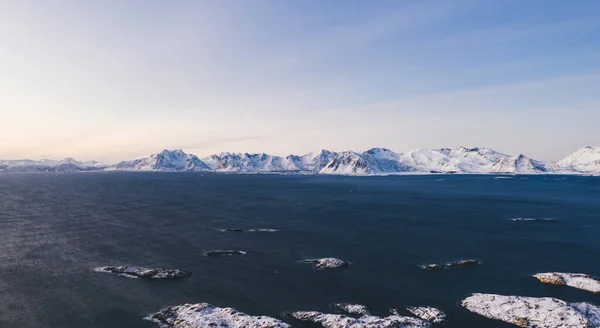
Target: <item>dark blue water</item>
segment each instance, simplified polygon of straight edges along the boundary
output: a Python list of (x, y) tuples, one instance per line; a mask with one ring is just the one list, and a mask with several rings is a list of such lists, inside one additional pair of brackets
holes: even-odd
[[(581, 290), (540, 284), (530, 274), (548, 271), (581, 272), (600, 275), (600, 178), (589, 177), (530, 176), (498, 179), (488, 176), (338, 177), (303, 176), (135, 173), (97, 173), (89, 174), (0, 174), (0, 327), (68, 327), (105, 328), (156, 327), (140, 318), (162, 307), (189, 302), (207, 302), (220, 306), (231, 306), (248, 313), (281, 317), (281, 312), (293, 310), (328, 310), (329, 303), (352, 302), (368, 305), (374, 313), (385, 314), (390, 308), (417, 305), (437, 306), (448, 313), (447, 327), (509, 327), (471, 314), (458, 306), (460, 300), (474, 292), (556, 297), (566, 300), (600, 302), (600, 297)], [(170, 267), (193, 271), (195, 275), (185, 280), (160, 282), (129, 279), (91, 271), (93, 267), (114, 264), (132, 264), (151, 267)], [(330, 272), (316, 271), (297, 260), (329, 256), (339, 257), (354, 263), (349, 268)], [(478, 258), (484, 263), (473, 267), (431, 272), (418, 269), (419, 264), (441, 262), (464, 258)], [(215, 249), (240, 249), (248, 252), (246, 256), (214, 258), (202, 256), (203, 252)], [(278, 233), (222, 233), (221, 228), (278, 228)], [(510, 222), (516, 217), (551, 218), (557, 221)], [(284, 318), (298, 327), (309, 327)]]

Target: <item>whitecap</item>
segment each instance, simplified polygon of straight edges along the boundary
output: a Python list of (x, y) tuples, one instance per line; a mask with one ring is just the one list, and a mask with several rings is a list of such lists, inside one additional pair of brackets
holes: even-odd
[(522, 218), (521, 217), (517, 218), (513, 218), (509, 219), (510, 221), (517, 222), (536, 221), (556, 221), (555, 219), (549, 218), (536, 218), (526, 217)]

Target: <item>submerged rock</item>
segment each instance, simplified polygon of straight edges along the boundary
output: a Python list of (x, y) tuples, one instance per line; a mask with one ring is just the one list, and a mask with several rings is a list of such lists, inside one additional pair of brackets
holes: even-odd
[(367, 315), (369, 315), (369, 312), (366, 306), (358, 304), (338, 303), (332, 305), (332, 306), (341, 310), (349, 314), (362, 315), (362, 316)]
[(206, 256), (225, 256), (240, 255), (244, 255), (247, 253), (246, 252), (238, 250), (217, 250), (213, 251), (210, 251), (203, 254)]
[(420, 268), (428, 270), (445, 269), (459, 267), (468, 266), (478, 264), (482, 263), (481, 262), (477, 260), (472, 259), (468, 259), (466, 260), (462, 260), (453, 262), (438, 264), (431, 264), (421, 265)]
[(426, 328), (430, 327), (430, 323), (417, 318), (401, 316), (393, 314), (386, 317), (381, 317), (366, 315), (359, 318), (335, 314), (329, 314), (313, 311), (300, 311), (289, 314), (294, 318), (301, 321), (317, 323), (326, 328)]
[(461, 305), (470, 311), (488, 318), (499, 320), (522, 327), (539, 328), (537, 327), (552, 328), (595, 328), (600, 327), (600, 308), (594, 305), (587, 303), (568, 303), (558, 299), (545, 297), (546, 298), (540, 298), (516, 296), (508, 296), (489, 294), (474, 294), (462, 301)]
[(436, 308), (430, 307), (406, 307), (407, 311), (408, 311), (414, 315), (419, 318), (435, 324), (442, 323), (446, 318), (446, 314), (442, 311)]
[(580, 289), (589, 291), (595, 293), (600, 293), (600, 279), (599, 279), (587, 274), (573, 273), (567, 273), (552, 272), (548, 273), (538, 273), (533, 276), (541, 282), (544, 283), (558, 285), (564, 285)]
[(336, 258), (322, 258), (318, 259), (307, 259), (300, 262), (305, 263), (310, 263), (315, 264), (315, 268), (319, 269), (320, 270), (327, 270), (339, 268), (344, 267), (350, 265), (350, 263), (346, 261)]
[(116, 274), (132, 278), (139, 278), (155, 280), (164, 279), (171, 279), (184, 278), (192, 275), (192, 273), (190, 272), (177, 269), (148, 268), (129, 266), (117, 266), (113, 267), (109, 266), (99, 267), (94, 269), (94, 271), (99, 272)]
[(200, 303), (198, 304), (186, 304), (178, 306), (173, 306), (165, 308), (156, 313), (149, 315), (145, 319), (158, 323), (161, 328), (203, 328), (208, 327), (231, 328), (290, 328), (290, 325), (275, 318), (264, 316), (252, 316), (238, 311), (232, 308), (223, 308), (215, 307), (207, 303)]

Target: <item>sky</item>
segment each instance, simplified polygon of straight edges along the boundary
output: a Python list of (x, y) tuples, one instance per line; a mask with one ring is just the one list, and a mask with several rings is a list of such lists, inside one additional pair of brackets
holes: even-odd
[(0, 1), (0, 159), (75, 158), (84, 160), (95, 159), (110, 163), (144, 156), (165, 149), (182, 149), (200, 156), (221, 152), (264, 152), (277, 155), (300, 154), (321, 149), (362, 151), (374, 147), (384, 147), (399, 152), (418, 148), (487, 147), (513, 155), (521, 153), (539, 160), (554, 161), (585, 145), (600, 145), (600, 1), (594, 0), (343, 0), (190, 0), (114, 0), (92, 1), (68, 0)]

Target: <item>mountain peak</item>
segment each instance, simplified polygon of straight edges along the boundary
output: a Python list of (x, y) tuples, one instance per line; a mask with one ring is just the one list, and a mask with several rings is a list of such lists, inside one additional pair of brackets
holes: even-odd
[(171, 155), (169, 154), (178, 155), (186, 155), (186, 154), (183, 150), (179, 149), (165, 149), (159, 154), (166, 155)]

